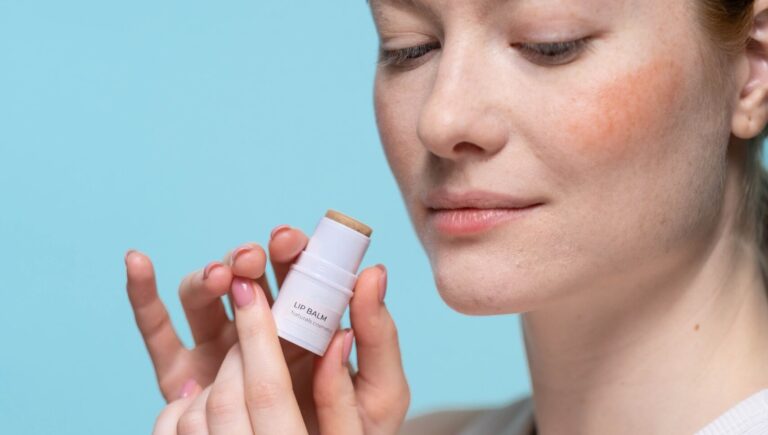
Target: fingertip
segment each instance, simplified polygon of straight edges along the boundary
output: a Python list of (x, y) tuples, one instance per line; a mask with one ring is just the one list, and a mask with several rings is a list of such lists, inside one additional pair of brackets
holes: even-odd
[(270, 238), (268, 245), (270, 256), (273, 262), (279, 262), (284, 263), (293, 260), (306, 246), (309, 239), (299, 228), (286, 227), (276, 231), (274, 237)]
[(204, 268), (201, 273), (201, 278), (204, 290), (211, 295), (217, 297), (226, 293), (234, 276), (230, 267), (222, 262), (217, 261), (213, 261)]
[(211, 275), (212, 272), (217, 269), (224, 267), (223, 263), (219, 261), (212, 261), (205, 266), (202, 272), (202, 278), (204, 281), (208, 279)]
[(379, 277), (377, 283), (379, 302), (383, 304), (387, 288), (387, 279), (388, 273), (387, 269), (384, 264), (380, 263), (376, 265), (380, 270)]
[(287, 231), (292, 228), (288, 225), (286, 224), (282, 224), (277, 226), (270, 232), (270, 241), (274, 239), (275, 239), (278, 234), (281, 234)]
[(315, 363), (318, 374), (316, 377), (316, 382), (318, 386), (327, 382), (328, 376), (335, 376), (335, 373), (341, 370), (347, 371), (345, 364), (345, 354), (347, 351), (347, 338), (351, 329), (346, 328), (337, 330), (331, 340), (324, 354), (320, 357), (315, 359)]
[(382, 299), (386, 284), (386, 270), (376, 265), (365, 269), (360, 275), (356, 284), (354, 294), (350, 303), (350, 319), (355, 331), (355, 339), (359, 346), (378, 346), (382, 344), (390, 345), (397, 342), (397, 334), (396, 327), (390, 313)]
[(367, 311), (377, 309), (379, 298), (379, 286), (382, 270), (377, 266), (369, 266), (359, 273), (350, 303), (351, 309), (357, 309), (357, 311)]
[(341, 413), (356, 411), (356, 402), (352, 380), (348, 366), (344, 362), (345, 356), (351, 347), (350, 338), (352, 334), (351, 329), (341, 329), (336, 332), (324, 355), (316, 359), (313, 380), (313, 393), (315, 405), (325, 413), (328, 419)]
[(229, 264), (234, 275), (255, 279), (263, 275), (266, 269), (267, 255), (262, 246), (253, 242), (249, 242), (238, 247), (231, 255), (229, 259)]
[(141, 263), (148, 262), (148, 257), (143, 253), (134, 249), (130, 249), (126, 251), (124, 256), (124, 260), (127, 265), (139, 264)]
[(348, 368), (349, 364), (349, 360), (353, 343), (354, 343), (354, 332), (352, 328), (347, 328), (344, 334), (342, 348), (342, 365)]
[(177, 397), (178, 399), (191, 398), (197, 395), (202, 389), (201, 387), (194, 378), (190, 378), (183, 384), (181, 388)]
[(124, 256), (124, 260), (127, 264), (128, 260), (129, 256), (130, 257), (132, 253), (136, 252), (136, 250), (134, 249), (129, 249), (125, 252)]
[(140, 282), (150, 280), (154, 278), (154, 272), (152, 263), (148, 256), (136, 250), (131, 250), (126, 253), (125, 260), (128, 279), (132, 281), (138, 281)]

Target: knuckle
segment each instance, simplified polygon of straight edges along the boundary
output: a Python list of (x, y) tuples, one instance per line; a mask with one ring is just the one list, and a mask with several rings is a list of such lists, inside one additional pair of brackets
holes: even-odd
[(168, 377), (162, 377), (158, 382), (159, 387), (166, 401), (170, 401), (171, 398), (174, 391), (173, 389), (176, 387), (176, 383), (172, 382)]
[(177, 426), (177, 435), (192, 435), (201, 433), (206, 427), (206, 423), (205, 414), (201, 411), (186, 411), (179, 419)]
[(332, 392), (317, 383), (316, 382), (313, 391), (313, 397), (315, 404), (317, 408), (326, 408), (331, 406), (334, 398)]
[(339, 406), (344, 407), (355, 408), (357, 405), (354, 395), (339, 395), (338, 392), (318, 386), (313, 389), (313, 397), (316, 409), (327, 409), (334, 408)]
[(408, 410), (410, 406), (411, 400), (411, 393), (410, 388), (407, 383), (402, 387), (403, 389), (400, 396), (402, 398), (397, 402), (401, 405), (399, 410), (404, 416)]
[(247, 383), (245, 390), (245, 398), (246, 404), (249, 409), (260, 409), (273, 407), (277, 405), (286, 393), (284, 388), (274, 381), (260, 380)]
[(243, 342), (253, 342), (257, 341), (259, 337), (263, 334), (263, 330), (262, 325), (258, 322), (252, 322), (243, 322), (236, 324), (237, 333), (240, 341)]
[(206, 402), (206, 414), (208, 418), (220, 421), (231, 421), (237, 416), (241, 409), (239, 401), (237, 396), (228, 392), (233, 390), (224, 385), (217, 385), (212, 388)]
[[(396, 346), (399, 341), (399, 333), (393, 321), (387, 316), (371, 316), (364, 320), (368, 323), (369, 331), (375, 331), (374, 336), (368, 340), (372, 341), (371, 345), (388, 347), (394, 345)], [(364, 339), (361, 335), (360, 340)]]
[(384, 333), (385, 337), (388, 341), (396, 343), (399, 342), (399, 333), (397, 328), (395, 324), (390, 317), (387, 317), (385, 329)]
[(374, 400), (367, 401), (366, 413), (371, 420), (378, 422), (389, 420), (395, 417), (399, 418), (405, 415), (410, 405), (410, 389), (406, 384), (393, 388), (389, 388), (385, 390), (380, 390), (380, 393), (376, 395)]
[(178, 294), (180, 298), (186, 297), (185, 296), (189, 289), (192, 279), (193, 275), (197, 272), (191, 272), (184, 276), (181, 281), (178, 288)]

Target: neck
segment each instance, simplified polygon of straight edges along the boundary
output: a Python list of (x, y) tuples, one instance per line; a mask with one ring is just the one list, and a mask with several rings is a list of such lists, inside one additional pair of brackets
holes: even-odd
[[(657, 279), (640, 285), (616, 284), (572, 293), (576, 295), (521, 316), (532, 384), (538, 434), (662, 434), (693, 433), (738, 402), (768, 385), (768, 304), (754, 243), (747, 243), (731, 232), (718, 230), (695, 255), (689, 253), (686, 261), (678, 261)], [(726, 217), (720, 228), (730, 228), (733, 220)]]

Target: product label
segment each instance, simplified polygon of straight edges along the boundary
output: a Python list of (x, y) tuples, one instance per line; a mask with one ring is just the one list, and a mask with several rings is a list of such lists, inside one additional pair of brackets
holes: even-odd
[(292, 305), (290, 311), (293, 316), (301, 321), (318, 328), (320, 328), (328, 333), (332, 333), (333, 329), (328, 326), (329, 315), (324, 313), (320, 308), (315, 308), (304, 303), (294, 300)]
[(328, 337), (333, 334), (338, 327), (342, 313), (338, 313), (328, 307), (320, 302), (311, 298), (302, 300), (291, 298), (286, 305), (291, 318), (294, 324), (321, 336)]

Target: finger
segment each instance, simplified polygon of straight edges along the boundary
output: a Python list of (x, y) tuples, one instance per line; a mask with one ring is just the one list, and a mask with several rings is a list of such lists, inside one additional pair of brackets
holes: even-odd
[(268, 247), (270, 261), (274, 272), (276, 283), (279, 290), (291, 266), (297, 259), (299, 255), (306, 246), (308, 242), (308, 238), (301, 230), (293, 228), (287, 225), (279, 225), (272, 230)]
[(153, 435), (177, 435), (177, 424), (181, 416), (200, 393), (200, 387), (192, 379), (191, 383), (187, 382), (180, 398), (171, 402), (162, 410), (155, 423), (153, 430)]
[(263, 248), (257, 243), (250, 242), (242, 245), (226, 254), (223, 261), (231, 267), (233, 275), (251, 279), (257, 281), (264, 291), (271, 306), (273, 299), (270, 288), (265, 275), (266, 263), (266, 254)]
[(179, 296), (194, 339), (196, 344), (204, 343), (219, 337), (223, 329), (229, 324), (230, 320), (227, 315), (221, 298), (228, 290), (232, 277), (232, 273), (229, 267), (223, 263), (215, 261), (208, 264), (205, 268), (188, 274), (182, 281), (179, 287)]
[(368, 417), (373, 421), (385, 426), (392, 425), (396, 428), (405, 416), (410, 400), (410, 393), (403, 369), (395, 324), (382, 300), (386, 289), (386, 269), (382, 264), (362, 270), (358, 278), (350, 305), (350, 319), (355, 332), (358, 371), (354, 380), (359, 402)]
[[(292, 265), (306, 246), (308, 242), (308, 237), (299, 229), (293, 228), (287, 225), (279, 225), (270, 232), (270, 240), (268, 246), (270, 263), (271, 263), (278, 289), (281, 287)], [(314, 359), (311, 352), (289, 341), (281, 341), (284, 354), (287, 361), (292, 363), (302, 358), (310, 357)]]
[(210, 435), (250, 434), (252, 433), (244, 398), (244, 392), (243, 367), (241, 359), (241, 352), (239, 344), (235, 344), (228, 352), (212, 385), (206, 403), (206, 419)]
[(176, 427), (177, 435), (208, 435), (209, 433), (207, 426), (206, 409), (206, 404), (211, 388), (210, 384), (206, 389), (196, 396), (179, 418)]
[(338, 330), (332, 339), (323, 357), (315, 360), (313, 384), (313, 392), (320, 429), (320, 433), (347, 434), (363, 434), (363, 427), (360, 417), (353, 384), (349, 369), (349, 354), (354, 336), (352, 330)]
[(155, 369), (160, 385), (176, 360), (185, 349), (174, 329), (167, 311), (157, 292), (155, 275), (152, 263), (148, 257), (138, 251), (129, 251), (125, 257), (125, 261), (127, 273), (127, 291), (136, 321)]
[(276, 327), (266, 298), (263, 292), (253, 280), (236, 277), (233, 281), (231, 290), (236, 309), (235, 322), (243, 358), (245, 389), (245, 402), (254, 432), (258, 434), (288, 433), (292, 434), (307, 433), (292, 387), (290, 376), (276, 331)]

